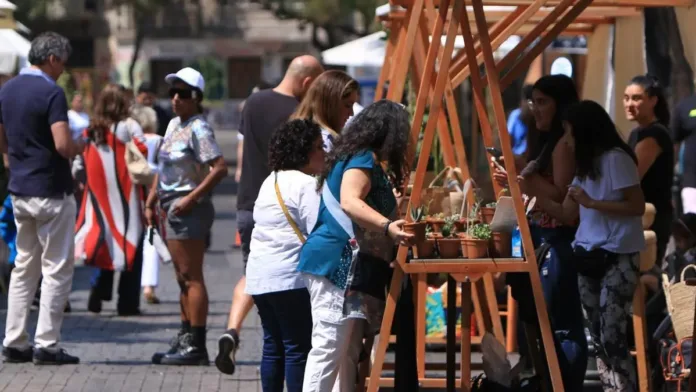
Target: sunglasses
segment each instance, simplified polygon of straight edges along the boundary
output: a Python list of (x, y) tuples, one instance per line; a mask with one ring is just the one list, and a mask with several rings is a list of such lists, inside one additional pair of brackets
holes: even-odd
[(191, 89), (173, 87), (169, 89), (169, 97), (173, 99), (174, 97), (178, 95), (179, 99), (190, 99), (194, 98), (194, 100), (197, 96), (197, 92), (196, 91)]

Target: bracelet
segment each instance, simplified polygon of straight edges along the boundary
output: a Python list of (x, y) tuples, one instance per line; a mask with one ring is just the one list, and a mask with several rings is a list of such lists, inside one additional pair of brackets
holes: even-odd
[(393, 221), (389, 220), (384, 224), (384, 235), (387, 236), (389, 235), (389, 228)]

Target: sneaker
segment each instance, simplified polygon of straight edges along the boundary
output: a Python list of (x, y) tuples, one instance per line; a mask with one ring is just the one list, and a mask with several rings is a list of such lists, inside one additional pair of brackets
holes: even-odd
[(33, 348), (29, 347), (25, 349), (20, 349), (7, 347), (3, 347), (2, 351), (2, 355), (5, 363), (24, 363), (31, 362), (33, 358)]
[(151, 359), (152, 363), (157, 365), (161, 364), (162, 359), (165, 355), (169, 355), (174, 354), (178, 352), (181, 346), (181, 340), (186, 333), (179, 331), (175, 337), (170, 340), (170, 347), (168, 351), (164, 352), (159, 352), (154, 354)]
[(235, 357), (240, 341), (237, 331), (233, 329), (229, 329), (220, 337), (218, 342), (219, 348), (218, 354), (215, 360), (215, 364), (219, 371), (225, 374), (233, 375), (235, 371), (236, 363)]
[(69, 355), (65, 350), (61, 348), (56, 351), (50, 351), (46, 349), (42, 348), (38, 348), (34, 350), (33, 361), (35, 365), (56, 365), (75, 364), (79, 364), (79, 358), (75, 356)]
[(177, 352), (171, 354), (167, 354), (163, 356), (160, 363), (163, 365), (184, 366), (209, 366), (209, 360), (207, 350), (205, 347), (197, 347), (192, 344), (192, 335), (187, 332), (180, 340), (180, 346)]

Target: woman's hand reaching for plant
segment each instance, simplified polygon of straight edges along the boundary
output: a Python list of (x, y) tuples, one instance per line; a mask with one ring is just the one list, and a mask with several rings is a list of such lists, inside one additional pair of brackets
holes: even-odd
[(413, 245), (414, 238), (413, 234), (406, 233), (403, 229), (404, 225), (407, 222), (404, 220), (397, 220), (389, 224), (388, 230), (388, 234), (395, 242), (405, 246), (409, 246)]

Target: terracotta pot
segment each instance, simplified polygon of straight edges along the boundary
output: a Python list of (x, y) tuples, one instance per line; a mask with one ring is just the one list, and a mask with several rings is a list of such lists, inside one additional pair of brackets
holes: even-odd
[(437, 239), (437, 243), (440, 256), (440, 258), (445, 259), (450, 259), (459, 258), (460, 252), (460, 238), (449, 238), (441, 238)]
[(477, 239), (469, 237), (460, 238), (461, 243), (460, 244), (461, 248), (466, 248), (466, 252), (469, 259), (477, 259), (484, 258), (488, 257), (488, 245), (489, 241)]
[(460, 246), (463, 259), (464, 258), (468, 258), (468, 254), (467, 249), (463, 244), (462, 239), (470, 238), (468, 234), (465, 232), (461, 232), (457, 234), (460, 240)]
[(433, 232), (436, 233), (441, 233), (442, 228), (445, 224), (445, 220), (443, 219), (427, 219), (426, 221), (431, 227)]
[(507, 258), (511, 257), (511, 233), (494, 232), (492, 235), (491, 248), (490, 246), (491, 255), (492, 257), (503, 258)]
[(415, 258), (422, 259), (433, 258), (435, 253), (436, 240), (432, 238), (427, 238), (426, 240), (414, 247), (414, 254)]
[(427, 235), (428, 240), (429, 239), (436, 239), (443, 238), (443, 235), (440, 233), (434, 233), (432, 232)]
[(404, 232), (415, 235), (415, 242), (417, 245), (425, 241), (425, 237), (426, 223), (424, 222), (412, 222), (404, 224)]
[(481, 218), (483, 223), (489, 224), (492, 222), (494, 214), (495, 214), (495, 207), (481, 207), (480, 212)]
[(466, 229), (466, 220), (458, 220), (460, 221), (455, 221), (454, 224), (457, 231), (458, 232), (464, 232)]

